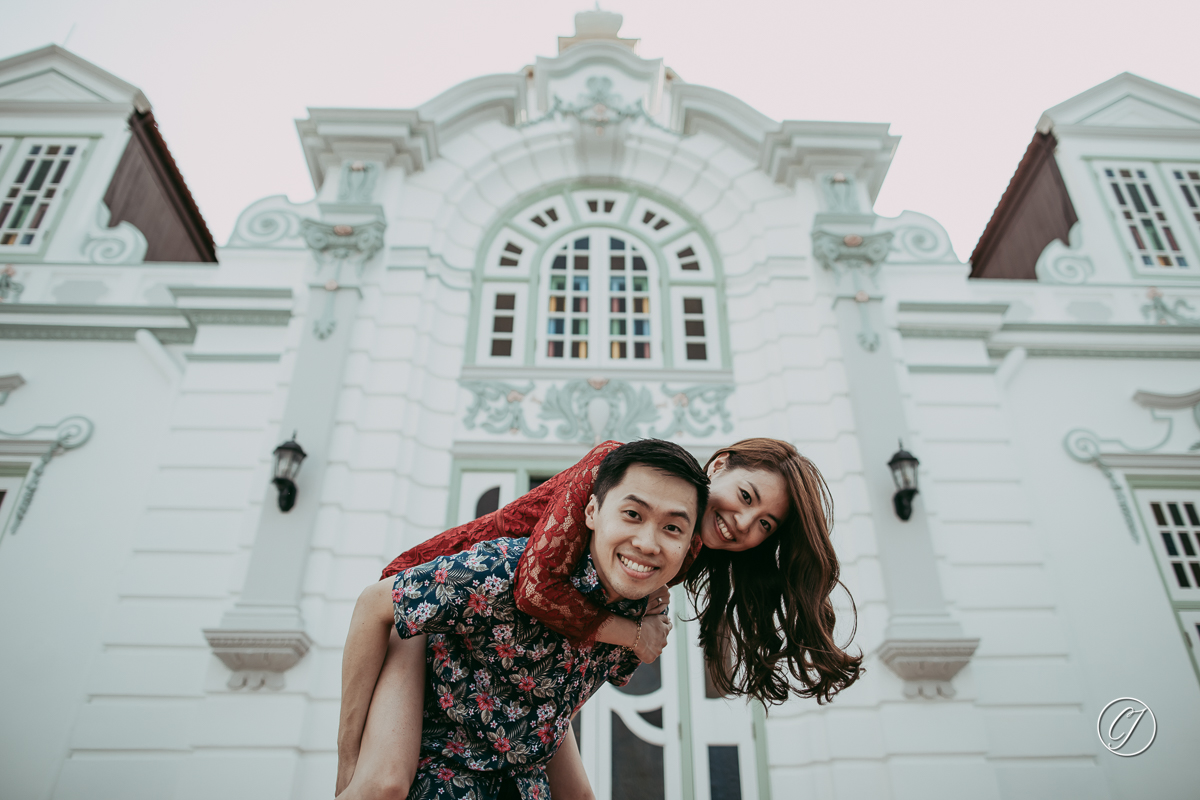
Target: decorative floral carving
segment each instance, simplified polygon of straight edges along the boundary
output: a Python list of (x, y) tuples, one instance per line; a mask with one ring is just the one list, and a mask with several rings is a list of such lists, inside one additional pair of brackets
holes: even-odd
[(20, 297), (24, 290), (24, 284), (14, 280), (17, 270), (10, 264), (4, 267), (0, 272), (0, 302), (6, 302), (10, 300), (14, 303), (20, 302)]
[(550, 387), (547, 391), (541, 414), (542, 419), (563, 420), (554, 433), (561, 439), (580, 442), (597, 442), (607, 440), (629, 441), (641, 437), (640, 424), (656, 422), (658, 414), (650, 393), (644, 386), (638, 390), (623, 380), (609, 380), (602, 383), (584, 380), (567, 381), (562, 387)]
[(124, 221), (113, 227), (109, 227), (111, 212), (102, 200), (97, 206), (94, 223), (85, 235), (81, 253), (92, 264), (138, 264), (143, 262), (148, 245), (145, 236), (130, 222)]
[(853, 233), (842, 235), (823, 230), (813, 230), (813, 255), (828, 269), (832, 270), (839, 281), (839, 297), (853, 297), (859, 305), (862, 325), (856, 338), (863, 349), (871, 353), (880, 345), (879, 335), (872, 328), (867, 307), (872, 289), (876, 289), (875, 279), (882, 262), (887, 258), (894, 234), (890, 231), (862, 235)]
[(715, 422), (719, 420), (722, 433), (730, 433), (733, 429), (732, 417), (725, 404), (735, 388), (731, 385), (699, 385), (675, 391), (669, 389), (667, 385), (662, 384), (662, 393), (672, 398), (673, 411), (671, 419), (666, 426), (654, 433), (657, 438), (669, 438), (676, 433), (685, 433), (698, 437), (708, 437), (718, 428)]
[(595, 128), (597, 133), (602, 133), (607, 127), (628, 119), (641, 119), (656, 128), (671, 133), (676, 133), (658, 124), (645, 110), (641, 99), (625, 106), (622, 96), (612, 92), (612, 79), (602, 76), (591, 76), (586, 81), (587, 93), (581, 93), (576, 104), (566, 103), (556, 94), (550, 108), (545, 114), (517, 127), (529, 127), (551, 119), (558, 115), (575, 117), (581, 124)]
[(1147, 296), (1150, 302), (1141, 308), (1143, 316), (1149, 319), (1153, 318), (1154, 324), (1165, 325), (1200, 326), (1200, 316), (1192, 316), (1184, 313), (1184, 309), (1190, 312), (1197, 311), (1189, 303), (1181, 298), (1177, 298), (1172, 305), (1168, 306), (1161, 291), (1153, 287), (1147, 291)]
[[(536, 397), (534, 381), (521, 385), (493, 380), (466, 380), (460, 384), (474, 395), (463, 421), (467, 429), (479, 428), (494, 434), (520, 434), (533, 439), (544, 439), (550, 431), (545, 425), (531, 426), (526, 418), (526, 402), (541, 403), (540, 419), (559, 421), (554, 428), (554, 437), (564, 441), (592, 443), (609, 439), (628, 441), (646, 436), (669, 438), (680, 434), (698, 438), (708, 437), (716, 432), (729, 433), (733, 428), (732, 416), (725, 404), (734, 389), (733, 385), (703, 384), (673, 390), (665, 383), (660, 388), (667, 401), (656, 404), (651, 389), (621, 380), (593, 377), (545, 387), (544, 393), (538, 388)], [(655, 428), (663, 406), (671, 408), (671, 419), (660, 429)]]
[(332, 274), (325, 284), (326, 304), (322, 317), (314, 323), (314, 334), (320, 339), (327, 339), (337, 327), (334, 317), (334, 294), (340, 287), (343, 267), (353, 265), (360, 276), (367, 261), (383, 247), (386, 224), (377, 220), (356, 226), (342, 224), (334, 225), (305, 218), (301, 223), (305, 243), (313, 252), (318, 264), (318, 275), (329, 267)]
[[(478, 424), (483, 430), (493, 433), (519, 432), (530, 438), (544, 438), (549, 430), (542, 424), (535, 431), (526, 423), (522, 402), (533, 389), (532, 381), (522, 388), (501, 381), (465, 381), (461, 384), (475, 395), (474, 401), (468, 409), (464, 421), (466, 427), (471, 430)], [(483, 417), (482, 422), (476, 422), (481, 413)]]

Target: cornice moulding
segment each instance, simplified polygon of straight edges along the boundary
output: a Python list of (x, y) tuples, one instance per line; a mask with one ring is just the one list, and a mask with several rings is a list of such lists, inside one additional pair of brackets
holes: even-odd
[[(460, 380), (500, 380), (505, 381), (586, 379), (595, 377), (598, 372), (597, 368), (539, 367), (499, 367), (463, 366)], [(657, 383), (666, 382), (674, 384), (691, 382), (698, 383), (733, 383), (733, 370), (660, 370), (604, 369), (599, 371), (606, 379)]]
[(526, 106), (526, 77), (522, 74), (499, 74), (482, 76), (462, 82), (419, 106), (416, 110), (422, 119), (430, 120), (437, 128), (440, 141), (453, 136), (452, 130), (469, 117), (484, 110), (496, 108), (503, 109), (506, 124), (516, 124), (524, 114)]
[(714, 88), (689, 84), (677, 81), (671, 91), (671, 127), (687, 136), (702, 130), (709, 130), (718, 136), (748, 151), (749, 156), (755, 158), (768, 132), (779, 129), (779, 124), (740, 99)]
[(1157, 393), (1140, 390), (1135, 393), (1132, 399), (1141, 406), (1149, 408), (1170, 409), (1178, 409), (1189, 408), (1200, 403), (1200, 389), (1188, 393), (1175, 395)]
[(1200, 453), (1192, 454), (1170, 454), (1102, 452), (1097, 455), (1097, 460), (1112, 468), (1126, 469), (1200, 470)]
[(784, 121), (778, 130), (765, 134), (758, 164), (775, 182), (792, 185), (798, 177), (813, 178), (818, 170), (840, 168), (844, 171), (854, 173), (866, 184), (872, 203), (876, 198), (901, 137), (890, 135), (888, 123), (868, 123)]
[(357, 157), (382, 160), (386, 166), (401, 166), (409, 173), (422, 171), (426, 163), (439, 156), (435, 123), (423, 120), (418, 110), (406, 109), (395, 110), (308, 108), (309, 118), (296, 120), (296, 126), (315, 187), (320, 190), (329, 170), (338, 168), (345, 159)]

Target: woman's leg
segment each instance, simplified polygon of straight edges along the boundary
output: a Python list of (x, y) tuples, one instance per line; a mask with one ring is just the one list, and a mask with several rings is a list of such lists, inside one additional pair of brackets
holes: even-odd
[(339, 767), (339, 784), (348, 779), (345, 790), (337, 795), (337, 800), (405, 800), (415, 774), (419, 755), (422, 725), (426, 637), (422, 635), (402, 641), (393, 629), (390, 635), (386, 657), (371, 699), (356, 763), (349, 767)]

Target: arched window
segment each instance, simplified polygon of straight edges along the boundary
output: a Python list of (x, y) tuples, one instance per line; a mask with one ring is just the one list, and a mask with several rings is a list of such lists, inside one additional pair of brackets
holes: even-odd
[(555, 242), (547, 251), (540, 268), (539, 314), (536, 363), (549, 366), (594, 364), (630, 366), (661, 366), (662, 346), (658, 266), (648, 247), (627, 233), (611, 229), (595, 228), (575, 231)]
[(522, 366), (581, 368), (719, 370), (728, 366), (722, 343), (723, 297), (718, 262), (699, 223), (658, 201), (628, 190), (609, 187), (565, 190), (528, 203), (510, 213), (479, 255), (477, 292), (474, 299), (468, 364), (481, 367)]

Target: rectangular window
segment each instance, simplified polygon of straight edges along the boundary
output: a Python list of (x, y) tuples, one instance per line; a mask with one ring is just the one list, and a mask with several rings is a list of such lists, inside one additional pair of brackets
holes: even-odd
[(27, 138), (16, 140), (5, 140), (0, 148), (0, 155), (12, 150), (13, 158), (7, 173), (0, 184), (0, 240), (0, 252), (34, 252), (46, 238), (53, 212), (65, 195), (66, 185), (83, 152), (84, 140), (52, 140)]
[(1200, 479), (1196, 489), (1137, 489), (1136, 494), (1142, 519), (1148, 530), (1150, 544), (1170, 601), (1179, 623), (1190, 641), (1189, 653), (1195, 665), (1200, 654), (1200, 553)]
[[(1106, 185), (1105, 200), (1122, 224), (1118, 227), (1129, 234), (1125, 241), (1138, 265), (1142, 267), (1192, 269), (1195, 265), (1193, 255), (1185, 249), (1176, 233), (1179, 227), (1172, 203), (1166, 201), (1167, 196), (1159, 182), (1157, 167), (1150, 163), (1105, 163), (1095, 164), (1100, 180)], [(1180, 206), (1184, 205), (1187, 198), (1179, 187)]]
[(524, 321), (521, 314), (526, 288), (522, 285), (512, 283), (484, 282), (481, 296), (481, 311), (485, 315), (480, 321), (476, 353), (480, 363), (487, 363), (493, 359), (511, 360), (515, 355), (524, 353)]
[(1200, 239), (1200, 164), (1177, 163), (1164, 165), (1164, 171), (1168, 180), (1173, 186), (1176, 202), (1188, 224)]

